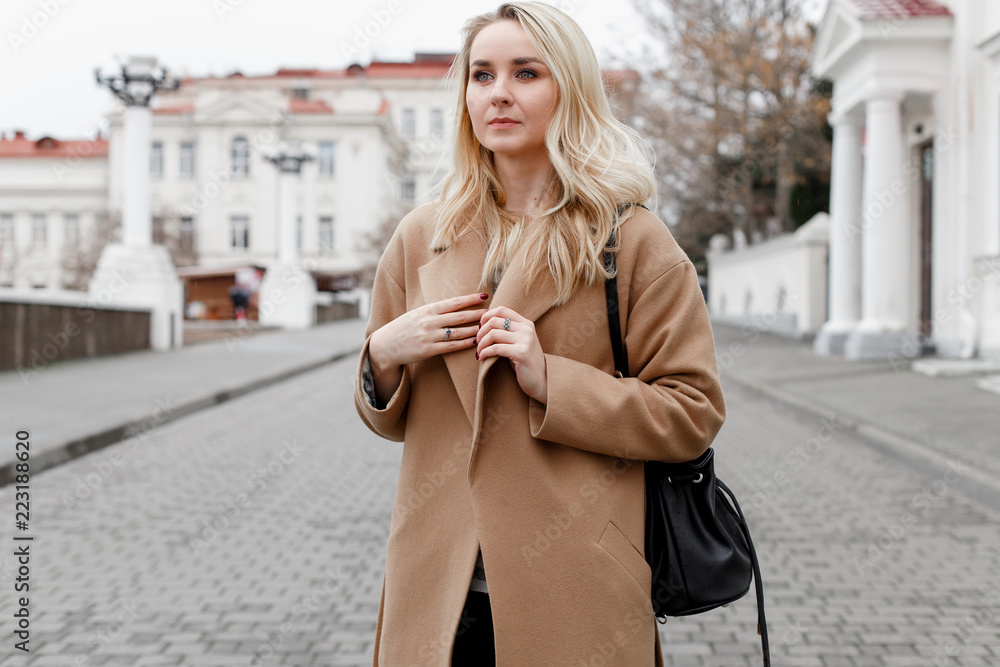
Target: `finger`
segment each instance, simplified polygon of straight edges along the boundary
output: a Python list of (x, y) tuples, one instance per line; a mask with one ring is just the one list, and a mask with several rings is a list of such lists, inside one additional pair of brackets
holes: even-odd
[(447, 326), (454, 327), (473, 324), (478, 325), (483, 315), (486, 311), (482, 310), (465, 311), (461, 311), (439, 315), (435, 319), (435, 323), (440, 323), (441, 327)]
[(512, 321), (523, 322), (527, 321), (525, 318), (515, 311), (505, 306), (499, 306), (488, 310), (487, 310), (481, 318), (481, 322), (493, 318), (500, 317), (501, 326), (504, 319), (510, 317)]
[(503, 316), (495, 316), (486, 320), (486, 321), (481, 328), (484, 332), (490, 330), (515, 331), (523, 327), (522, 325), (514, 320)]
[(477, 350), (481, 355), (487, 349), (492, 346), (499, 345), (505, 345), (509, 346), (515, 344), (518, 339), (517, 334), (501, 329), (492, 329), (484, 334), (481, 329), (478, 339)]
[(455, 297), (428, 304), (429, 309), (434, 313), (439, 314), (448, 313), (481, 304), (490, 296), (484, 293), (471, 294)]
[[(448, 336), (448, 332), (443, 328), (440, 332), (440, 336), (439, 340), (446, 342), (459, 340), (476, 337), (479, 331), (479, 326), (470, 326), (468, 327), (449, 327), (450, 331), (450, 336)], [(447, 337), (447, 341), (445, 341), (445, 337)]]
[(468, 349), (474, 347), (476, 340), (475, 338), (465, 338), (458, 340), (453, 339), (446, 342), (442, 341), (430, 344), (430, 356), (438, 355)]
[(483, 347), (481, 339), (480, 344), (477, 348), (477, 359), (481, 360), (493, 356), (505, 357), (514, 360), (518, 355), (517, 353), (518, 347), (516, 343), (497, 340), (488, 343)]

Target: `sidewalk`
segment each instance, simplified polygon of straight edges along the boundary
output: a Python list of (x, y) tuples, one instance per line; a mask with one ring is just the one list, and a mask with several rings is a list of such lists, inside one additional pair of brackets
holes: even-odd
[[(263, 331), (244, 328), (223, 340), (162, 352), (146, 351), (52, 364), (39, 370), (7, 371), (0, 373), (0, 419), (9, 442), (18, 429), (30, 431), (32, 473), (37, 472), (130, 437), (141, 438), (146, 431), (180, 417), (361, 351), (365, 321), (356, 319), (324, 324), (305, 331)], [(0, 449), (0, 485), (10, 482), (15, 453), (13, 446)]]
[(985, 375), (931, 377), (911, 370), (911, 362), (858, 362), (815, 355), (810, 343), (774, 336), (749, 328), (737, 328), (713, 323), (721, 376), (810, 414), (837, 421), (839, 429), (854, 431), (880, 450), (921, 469), (941, 472), (949, 463), (962, 462), (969, 467), (962, 472), (962, 491), (981, 500), (1000, 501), (1000, 396), (981, 388)]

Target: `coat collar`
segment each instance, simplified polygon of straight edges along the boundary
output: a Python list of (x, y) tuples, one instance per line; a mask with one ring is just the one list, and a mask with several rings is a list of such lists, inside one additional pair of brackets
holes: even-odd
[[(485, 236), (481, 223), (473, 225), (445, 250), (418, 269), (421, 293), (426, 304), (453, 297), (478, 291), (486, 249)], [(548, 270), (532, 280), (522, 267), (527, 248), (522, 246), (514, 256), (496, 291), (486, 303), (485, 308), (507, 307), (529, 320), (536, 321), (552, 307), (556, 296), (555, 284)], [(499, 358), (491, 357), (481, 362), (475, 359), (475, 351), (468, 349), (442, 355), (467, 416), (474, 427), (474, 433), (478, 437), (477, 413), (481, 413), (483, 379)]]

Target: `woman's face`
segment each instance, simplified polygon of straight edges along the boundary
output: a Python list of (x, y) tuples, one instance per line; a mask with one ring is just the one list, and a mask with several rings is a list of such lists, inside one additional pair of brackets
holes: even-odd
[(525, 32), (516, 21), (504, 20), (490, 25), (481, 30), (475, 38), (470, 48), (470, 74), (466, 94), (466, 103), (475, 135), (481, 144), (498, 155), (522, 158), (545, 156), (544, 137), (558, 98), (558, 90), (551, 72), (529, 40)]

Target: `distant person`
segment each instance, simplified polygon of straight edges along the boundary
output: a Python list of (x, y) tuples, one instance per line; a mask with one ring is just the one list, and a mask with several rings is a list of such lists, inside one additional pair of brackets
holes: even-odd
[[(389, 533), (386, 568), (376, 630), (375, 665), (618, 665), (638, 667), (664, 664), (651, 605), (651, 572), (644, 559), (644, 460), (687, 461), (705, 452), (723, 423), (725, 411), (709, 318), (694, 267), (660, 219), (636, 204), (654, 202), (653, 171), (638, 134), (614, 118), (594, 52), (575, 21), (545, 3), (514, 2), (468, 21), (453, 69), (459, 83), (453, 165), (439, 198), (404, 217), (378, 264), (364, 348), (359, 361), (355, 402), (362, 419), (377, 435), (405, 443)], [(631, 365), (629, 378), (616, 377), (609, 333), (602, 254), (613, 232), (623, 333)]]
[(246, 321), (246, 310), (249, 305), (250, 292), (244, 287), (240, 285), (234, 285), (228, 289), (228, 292), (234, 307), (234, 316), (237, 321)]

